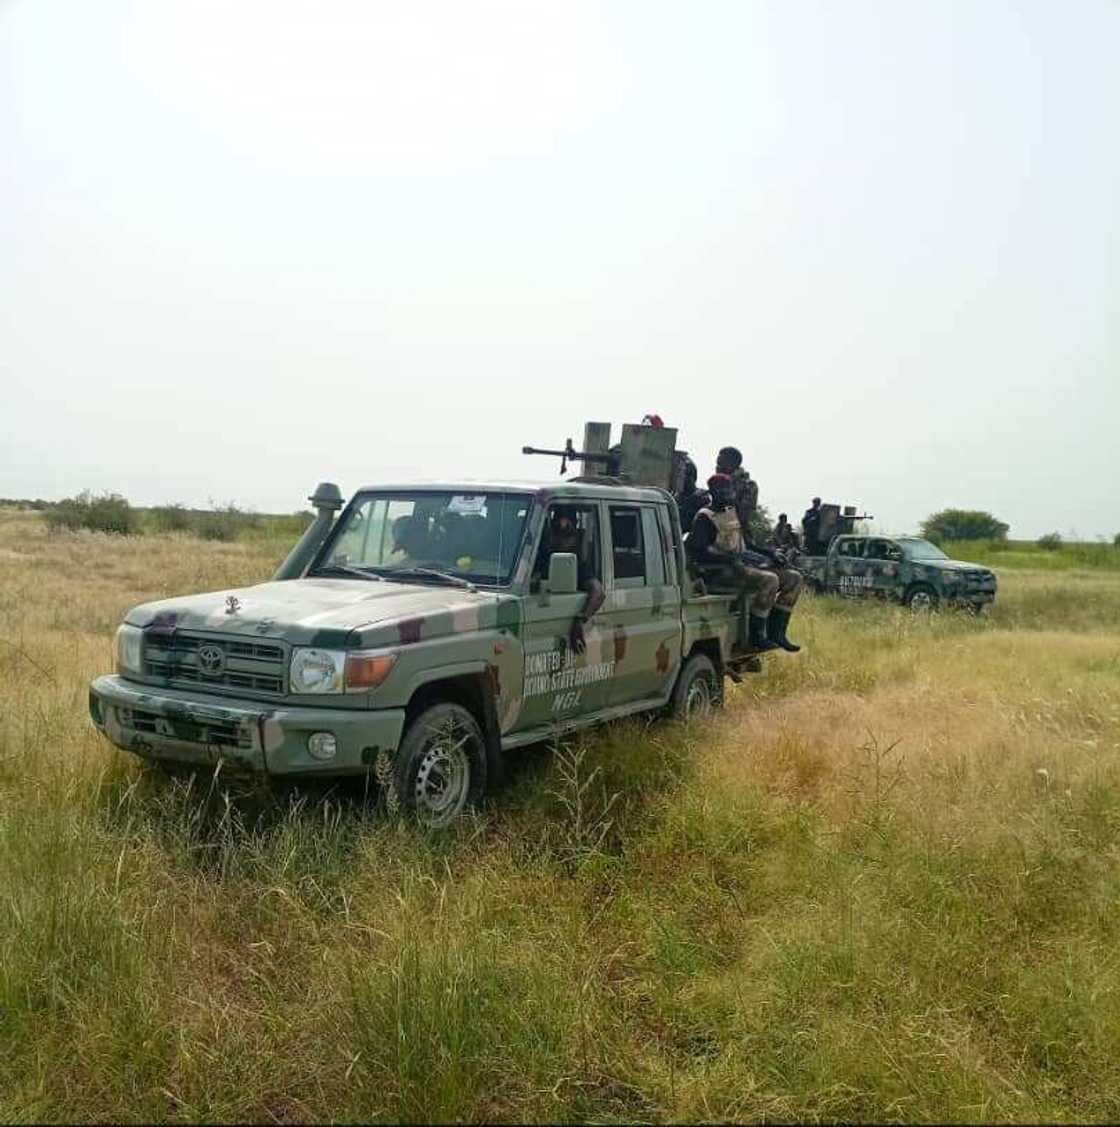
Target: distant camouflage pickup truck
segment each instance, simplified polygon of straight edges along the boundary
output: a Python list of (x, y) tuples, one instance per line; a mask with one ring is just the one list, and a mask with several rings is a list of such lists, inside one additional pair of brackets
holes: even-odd
[[(721, 704), (724, 674), (735, 676), (752, 660), (732, 653), (735, 623), (730, 596), (696, 595), (686, 573), (678, 511), (669, 491), (589, 480), (541, 488), (510, 484), (399, 485), (361, 489), (334, 519), (343, 502), (336, 486), (321, 485), (312, 498), (320, 514), (270, 583), (143, 604), (129, 611), (116, 636), (117, 673), (94, 680), (88, 697), (92, 721), (113, 743), (150, 761), (192, 766), (226, 764), (273, 776), (329, 776), (374, 773), (394, 803), (412, 809), (430, 826), (450, 823), (499, 776), (504, 752), (617, 717), (665, 709), (686, 717)], [(576, 653), (567, 642), (571, 620), (586, 601), (576, 577), (590, 567), (602, 580), (607, 600), (585, 628), (585, 650)], [(579, 553), (548, 552), (542, 543), (552, 507), (561, 504), (574, 514), (581, 534)]]
[(827, 556), (801, 558), (800, 567), (816, 590), (858, 596), (872, 596), (899, 602), (914, 609), (933, 608), (942, 603), (968, 606), (977, 611), (994, 600), (997, 588), (996, 576), (989, 568), (951, 559), (931, 542), (917, 537), (886, 538), (877, 536), (841, 535), (832, 539)]

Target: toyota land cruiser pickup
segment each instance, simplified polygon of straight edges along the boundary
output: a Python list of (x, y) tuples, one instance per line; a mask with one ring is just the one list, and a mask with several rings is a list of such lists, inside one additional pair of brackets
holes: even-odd
[[(412, 809), (427, 825), (447, 825), (499, 777), (504, 753), (617, 717), (663, 710), (690, 717), (721, 704), (724, 679), (750, 667), (750, 659), (732, 651), (736, 620), (727, 595), (697, 595), (686, 571), (678, 511), (668, 490), (592, 481), (551, 486), (462, 483), (361, 488), (343, 509), (337, 486), (321, 485), (312, 498), (319, 515), (269, 583), (141, 604), (127, 614), (116, 635), (116, 673), (93, 680), (89, 694), (90, 718), (112, 743), (149, 761), (192, 766), (227, 765), (273, 776), (340, 776), (372, 772), (387, 790), (390, 804)], [(588, 570), (601, 578), (606, 600), (586, 625), (582, 650), (569, 645), (569, 625), (586, 600), (576, 577)], [(547, 552), (544, 542), (551, 509), (561, 504), (574, 514), (579, 530), (579, 552)]]

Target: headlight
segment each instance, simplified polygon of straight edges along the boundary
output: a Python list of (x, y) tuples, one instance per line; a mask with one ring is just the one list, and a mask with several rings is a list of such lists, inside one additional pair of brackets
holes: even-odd
[(118, 673), (142, 673), (141, 661), (142, 629), (132, 626), (123, 623), (118, 629), (115, 640), (116, 664)]
[(290, 688), (293, 693), (313, 694), (369, 691), (378, 687), (389, 675), (397, 659), (397, 654), (392, 652), (340, 651), (311, 648), (296, 648), (293, 652), (290, 667)]
[(346, 654), (340, 651), (301, 647), (294, 649), (290, 665), (290, 687), (292, 692), (306, 694), (339, 693), (343, 688), (343, 676)]

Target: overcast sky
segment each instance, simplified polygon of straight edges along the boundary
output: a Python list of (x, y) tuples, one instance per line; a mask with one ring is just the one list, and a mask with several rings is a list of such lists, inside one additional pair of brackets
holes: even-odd
[(520, 446), (579, 440), (585, 418), (635, 422), (652, 410), (682, 429), (680, 441), (706, 472), (720, 444), (739, 445), (771, 511), (802, 512), (812, 494), (869, 508), (879, 528), (905, 532), (942, 506), (991, 509), (1024, 538), (1055, 530), (1088, 538), (1120, 532), (1120, 2), (894, 0), (629, 2), (377, 2), (0, 0), (0, 496), (58, 498), (84, 488), (121, 491), (135, 503), (234, 501), (264, 511), (294, 511), (320, 478), (344, 488), (409, 477), (555, 477), (555, 465), (521, 457)]

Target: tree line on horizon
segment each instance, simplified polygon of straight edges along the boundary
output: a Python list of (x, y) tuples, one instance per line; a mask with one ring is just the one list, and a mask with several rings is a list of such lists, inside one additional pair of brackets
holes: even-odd
[[(190, 508), (178, 502), (142, 509), (134, 507), (122, 494), (107, 491), (96, 495), (87, 489), (72, 497), (53, 502), (38, 498), (0, 498), (0, 507), (42, 512), (51, 531), (83, 529), (121, 535), (137, 535), (147, 531), (192, 533), (204, 539), (223, 541), (235, 539), (240, 533), (258, 528), (265, 516), (230, 502), (220, 506), (212, 501), (209, 509)], [(930, 515), (920, 525), (921, 534), (935, 544), (966, 541), (985, 541), (994, 545), (1008, 543), (1009, 524), (986, 511), (946, 508)], [(290, 514), (269, 515), (270, 524), (280, 520), (291, 523), (293, 532), (298, 534), (314, 517), (308, 509)], [(1060, 533), (1054, 531), (1039, 537), (1035, 542), (1039, 548), (1055, 550), (1065, 543)], [(768, 513), (760, 506), (754, 535), (768, 536), (771, 524)], [(1113, 546), (1120, 546), (1120, 532), (1112, 540)]]

